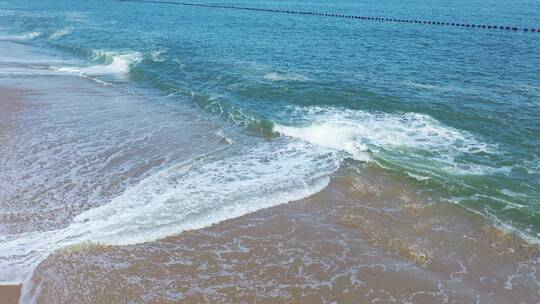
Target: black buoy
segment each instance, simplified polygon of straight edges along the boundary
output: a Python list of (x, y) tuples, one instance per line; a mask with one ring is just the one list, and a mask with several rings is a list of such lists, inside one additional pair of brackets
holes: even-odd
[(194, 7), (196, 7), (230, 9), (260, 12), (266, 12), (288, 14), (307, 15), (331, 17), (368, 20), (384, 21), (404, 23), (409, 23), (452, 26), (459, 27), (496, 29), (540, 33), (540, 28), (530, 28), (532, 27), (525, 28), (510, 26), (484, 25), (480, 24), (468, 24), (433, 21), (426, 21), (410, 19), (400, 19), (380, 17), (357, 16), (353, 15), (337, 14), (318, 12), (295, 11), (287, 10), (281, 10), (266, 8), (248, 7), (224, 5), (219, 5), (196, 3), (179, 2), (162, 0), (116, 0), (123, 2), (136, 2), (143, 3), (179, 5)]

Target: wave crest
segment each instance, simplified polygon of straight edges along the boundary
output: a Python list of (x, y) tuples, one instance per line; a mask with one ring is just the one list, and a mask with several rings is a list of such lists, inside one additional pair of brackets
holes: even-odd
[(93, 76), (108, 75), (120, 75), (129, 73), (131, 68), (142, 61), (143, 57), (141, 53), (137, 52), (121, 53), (101, 51), (93, 51), (93, 58), (94, 60), (103, 62), (105, 64), (96, 65), (85, 67), (62, 67), (58, 68), (59, 72)]
[(65, 36), (71, 33), (71, 30), (69, 29), (61, 29), (51, 34), (49, 38), (55, 40)]
[(293, 110), (294, 116), (301, 117), (304, 121), (304, 126), (286, 126), (278, 124), (274, 125), (274, 131), (282, 135), (297, 138), (324, 147), (346, 152), (353, 158), (362, 161), (368, 161), (373, 160), (371, 156), (388, 160), (404, 160), (408, 162), (415, 159), (418, 167), (422, 167), (422, 161), (429, 160), (433, 168), (442, 167), (451, 173), (464, 173), (468, 174), (483, 173), (485, 168), (479, 165), (460, 163), (457, 159), (462, 155), (470, 155), (484, 153), (493, 153), (493, 147), (476, 140), (472, 134), (443, 125), (435, 119), (427, 115), (416, 113), (401, 113), (397, 114), (383, 113), (372, 113), (358, 110), (312, 107), (310, 108), (297, 108)]
[(32, 32), (26, 33), (25, 34), (15, 35), (4, 35), (0, 36), (0, 40), (17, 41), (24, 41), (31, 40), (40, 36), (41, 34), (40, 32), (36, 31)]

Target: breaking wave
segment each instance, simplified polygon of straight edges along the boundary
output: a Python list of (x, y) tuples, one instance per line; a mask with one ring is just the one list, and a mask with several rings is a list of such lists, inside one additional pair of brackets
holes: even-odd
[(305, 198), (325, 188), (329, 182), (329, 175), (339, 168), (340, 160), (338, 155), (330, 151), (321, 150), (301, 141), (278, 141), (264, 142), (252, 148), (247, 148), (232, 155), (226, 155), (226, 150), (178, 164), (149, 177), (103, 206), (86, 211), (76, 217), (67, 228), (53, 231), (29, 233), (0, 237), (1, 250), (0, 255), (0, 282), (15, 284), (22, 282), (32, 271), (38, 263), (56, 250), (87, 242), (96, 242), (104, 244), (123, 245), (151, 241), (188, 230), (198, 229), (261, 209)]
[(61, 29), (51, 34), (49, 38), (55, 40), (65, 36), (71, 33), (71, 30), (67, 29)]
[(34, 31), (35, 32), (24, 33), (26, 34), (14, 35), (0, 35), (0, 40), (17, 41), (25, 41), (33, 39), (38, 37), (42, 34), (40, 32)]
[(131, 68), (142, 61), (142, 54), (138, 52), (121, 53), (100, 51), (93, 51), (93, 60), (105, 63), (103, 64), (95, 65), (84, 67), (61, 67), (57, 69), (60, 72), (74, 74), (93, 76), (108, 75), (120, 75), (129, 73)]
[(443, 168), (447, 173), (460, 174), (483, 174), (489, 168), (476, 164), (459, 162), (458, 158), (462, 155), (467, 154), (493, 153), (494, 149), (489, 145), (478, 141), (472, 134), (443, 125), (435, 119), (427, 115), (416, 113), (373, 113), (364, 111), (332, 108), (312, 107), (308, 108), (296, 108), (292, 110), (293, 116), (301, 117), (303, 123), (299, 126), (287, 126), (280, 124), (274, 125), (274, 131), (283, 135), (300, 139), (313, 144), (332, 149), (347, 152), (349, 156), (357, 160), (369, 162), (375, 159), (384, 159), (388, 161), (396, 161), (403, 160), (410, 164), (413, 159), (416, 163), (418, 168), (427, 168), (422, 165), (431, 164), (432, 169)]

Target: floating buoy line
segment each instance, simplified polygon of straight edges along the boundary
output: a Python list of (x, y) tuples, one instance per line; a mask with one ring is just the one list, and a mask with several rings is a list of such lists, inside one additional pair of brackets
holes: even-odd
[(246, 7), (223, 5), (209, 4), (191, 3), (171, 1), (153, 0), (116, 0), (122, 2), (132, 2), (145, 3), (164, 4), (188, 6), (197, 7), (210, 8), (229, 9), (251, 11), (288, 14), (303, 15), (340, 18), (355, 19), (384, 22), (407, 23), (427, 25), (444, 26), (481, 29), (491, 29), (504, 30), (516, 32), (533, 32), (540, 33), (540, 27), (520, 27), (504, 25), (478, 24), (455, 22), (448, 22), (408, 19), (403, 19), (365, 16), (318, 12), (300, 11), (264, 8)]

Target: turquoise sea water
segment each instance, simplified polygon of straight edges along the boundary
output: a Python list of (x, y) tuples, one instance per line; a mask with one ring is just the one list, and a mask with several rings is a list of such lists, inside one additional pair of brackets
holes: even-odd
[[(257, 141), (273, 141), (283, 137), (306, 143), (325, 152), (333, 151), (353, 160), (346, 165), (361, 169), (368, 163), (409, 181), (444, 202), (451, 202), (473, 211), (535, 243), (540, 239), (540, 34), (507, 31), (379, 22), (161, 4), (108, 1), (31, 1), (1, 0), (0, 5), (0, 39), (34, 45), (81, 61), (77, 64), (50, 67), (54, 72), (79, 75), (125, 87), (144, 94), (145, 90), (157, 90), (171, 102), (188, 104)], [(523, 0), (512, 3), (488, 0), (461, 1), (386, 1), (274, 1), (210, 1), (205, 3), (441, 21), (510, 25), (540, 28), (539, 1)], [(315, 168), (305, 174), (317, 175)], [(311, 157), (293, 162), (309, 162)]]

